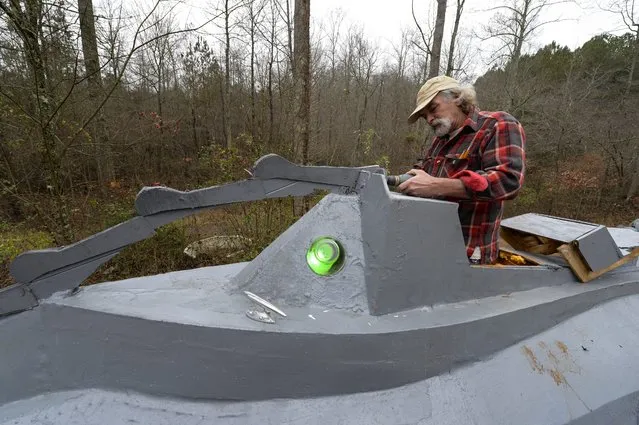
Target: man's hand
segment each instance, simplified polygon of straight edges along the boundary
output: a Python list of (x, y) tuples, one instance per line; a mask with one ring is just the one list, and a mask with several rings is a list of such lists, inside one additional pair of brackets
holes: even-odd
[(430, 197), (447, 196), (463, 199), (469, 198), (464, 186), (460, 179), (438, 178), (432, 176), (420, 169), (413, 169), (406, 173), (416, 176), (409, 179), (398, 186), (397, 190), (402, 193), (407, 195), (426, 198)]
[(419, 169), (413, 169), (406, 173), (415, 176), (402, 183), (397, 187), (398, 191), (407, 195), (422, 197), (431, 197), (439, 195), (441, 191), (438, 187), (438, 179)]

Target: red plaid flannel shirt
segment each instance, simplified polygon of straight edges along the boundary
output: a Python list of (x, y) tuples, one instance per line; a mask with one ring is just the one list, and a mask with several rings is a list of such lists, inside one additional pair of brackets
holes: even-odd
[[(470, 199), (463, 199), (446, 197), (445, 199), (459, 203), (458, 213), (468, 256), (471, 256), (476, 246), (480, 247), (482, 264), (493, 264), (497, 259), (499, 248), (498, 241), (500, 224), (503, 214), (504, 201), (515, 198), (523, 183), (525, 171), (525, 135), (522, 125), (511, 115), (504, 112), (488, 112), (474, 110), (466, 119), (460, 131), (450, 138), (446, 136), (442, 138), (435, 137), (423, 160), (414, 166), (422, 169), (432, 176), (454, 178), (464, 177), (463, 182)], [(468, 177), (477, 181), (477, 177), (487, 180), (488, 186), (484, 191), (476, 191), (466, 182)]]

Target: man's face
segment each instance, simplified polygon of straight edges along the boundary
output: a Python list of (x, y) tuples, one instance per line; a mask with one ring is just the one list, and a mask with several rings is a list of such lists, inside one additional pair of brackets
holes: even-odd
[(428, 123), (433, 129), (436, 135), (440, 137), (450, 133), (456, 116), (459, 112), (458, 106), (450, 99), (444, 96), (440, 93), (422, 110), (421, 115), (426, 119)]

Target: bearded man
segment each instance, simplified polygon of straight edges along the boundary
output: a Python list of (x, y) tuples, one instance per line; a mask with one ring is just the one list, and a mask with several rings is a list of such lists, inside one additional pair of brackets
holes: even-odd
[(495, 264), (499, 251), (499, 227), (503, 214), (504, 202), (515, 198), (523, 185), (525, 170), (525, 134), (522, 125), (508, 112), (480, 111), (473, 86), (463, 87), (455, 79), (445, 76), (438, 76), (427, 81), (418, 92), (416, 108), (407, 121), (412, 124), (422, 117), (434, 131), (435, 135), (423, 158), (407, 173), (415, 176), (398, 186), (398, 190), (407, 195), (448, 200), (459, 203), (458, 213), (468, 256), (473, 262), (483, 264)]

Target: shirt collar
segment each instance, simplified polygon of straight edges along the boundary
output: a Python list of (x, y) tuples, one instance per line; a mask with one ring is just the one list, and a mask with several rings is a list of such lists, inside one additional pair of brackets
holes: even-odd
[(477, 131), (480, 127), (478, 122), (479, 120), (479, 112), (477, 108), (473, 108), (472, 110), (464, 122), (462, 126), (462, 128), (469, 126), (473, 131)]
[(467, 117), (459, 128), (451, 133), (440, 138), (447, 141), (455, 138), (462, 133), (466, 127), (472, 128), (471, 129), (476, 132), (480, 127), (479, 122), (479, 112), (477, 108), (473, 108), (473, 109)]
[(479, 130), (480, 126), (479, 120), (480, 118), (479, 110), (474, 107), (470, 113), (459, 128), (450, 134), (437, 138), (440, 140), (447, 141), (453, 139), (463, 132), (463, 130), (467, 127), (471, 128), (475, 132)]

